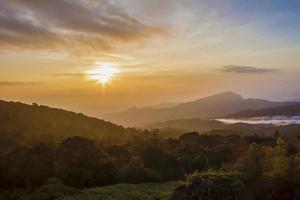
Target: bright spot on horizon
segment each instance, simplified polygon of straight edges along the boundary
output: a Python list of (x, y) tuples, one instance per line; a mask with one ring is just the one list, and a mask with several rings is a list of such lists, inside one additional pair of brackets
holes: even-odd
[(89, 80), (94, 80), (103, 85), (109, 84), (118, 72), (119, 74), (119, 71), (113, 64), (109, 63), (97, 63), (97, 66), (94, 68), (86, 72), (87, 75)]

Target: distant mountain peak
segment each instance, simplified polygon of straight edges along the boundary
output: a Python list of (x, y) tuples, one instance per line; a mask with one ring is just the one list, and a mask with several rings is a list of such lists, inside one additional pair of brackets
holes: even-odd
[(206, 101), (204, 102), (210, 101), (208, 102), (213, 101), (231, 101), (229, 102), (235, 101), (239, 101), (243, 100), (243, 97), (240, 95), (233, 92), (224, 92), (220, 93), (212, 95), (202, 98), (199, 99), (191, 103), (200, 102)]
[(242, 99), (243, 98), (242, 95), (229, 91), (228, 92), (224, 92), (209, 96), (206, 98), (212, 97), (216, 97), (214, 98), (219, 97), (229, 97)]

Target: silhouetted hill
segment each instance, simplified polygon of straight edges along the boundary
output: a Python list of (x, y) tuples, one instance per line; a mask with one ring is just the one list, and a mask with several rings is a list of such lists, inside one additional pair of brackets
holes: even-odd
[(195, 101), (180, 104), (172, 107), (156, 109), (154, 108), (133, 108), (128, 110), (124, 112), (114, 113), (107, 114), (103, 116), (106, 119), (115, 123), (127, 126), (143, 126), (155, 123), (160, 122), (171, 120), (187, 118), (212, 118), (229, 115), (235, 113), (245, 110), (252, 109), (261, 109), (273, 107), (276, 107), (294, 104), (290, 102), (274, 102), (258, 99), (245, 99), (240, 95), (230, 92), (226, 92), (224, 93), (218, 94), (200, 99)]
[(181, 130), (185, 132), (192, 131), (197, 131), (202, 132), (209, 131), (213, 129), (220, 129), (224, 128), (225, 124), (222, 122), (221, 122), (214, 120), (198, 119), (195, 118), (191, 119), (183, 119), (171, 120), (169, 121), (156, 123), (146, 127), (149, 128), (155, 128), (160, 129), (171, 128), (177, 130)]
[(239, 135), (243, 136), (248, 135), (273, 136), (276, 130), (277, 131), (285, 136), (295, 136), (299, 134), (300, 128), (300, 124), (294, 124), (282, 126), (278, 126), (269, 124), (249, 124), (243, 123), (227, 124), (216, 120), (198, 119), (177, 119), (179, 120), (174, 120), (152, 124), (146, 128), (159, 129), (162, 136), (168, 138), (177, 137), (186, 132), (196, 131), (203, 134), (224, 135)]
[[(105, 138), (121, 138), (126, 136), (130, 132), (127, 129), (109, 122), (95, 118), (85, 116), (85, 115), (54, 108), (33, 104), (35, 105), (29, 105), (21, 103), (0, 101), (0, 133), (2, 143), (8, 143), (6, 142), (14, 143), (16, 138), (17, 138), (23, 141), (40, 141), (45, 139), (48, 140), (62, 140), (68, 137), (75, 136), (81, 136), (94, 139)], [(8, 145), (12, 147), (12, 144)]]
[(300, 116), (300, 102), (299, 105), (292, 105), (280, 107), (270, 108), (258, 110), (247, 110), (243, 111), (230, 115), (226, 116), (226, 118), (249, 118), (253, 117), (272, 116)]

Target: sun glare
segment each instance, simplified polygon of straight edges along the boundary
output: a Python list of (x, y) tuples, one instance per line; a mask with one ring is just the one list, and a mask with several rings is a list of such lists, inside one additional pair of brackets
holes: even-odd
[(118, 72), (118, 69), (116, 68), (111, 64), (101, 63), (102, 64), (98, 64), (95, 68), (90, 70), (87, 72), (88, 78), (88, 79), (97, 81), (103, 85), (105, 85), (111, 82), (112, 80)]

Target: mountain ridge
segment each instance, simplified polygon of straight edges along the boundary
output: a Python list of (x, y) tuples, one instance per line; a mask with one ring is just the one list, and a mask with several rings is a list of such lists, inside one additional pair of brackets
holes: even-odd
[(249, 118), (254, 117), (273, 116), (300, 116), (300, 102), (299, 105), (291, 105), (278, 107), (272, 108), (263, 109), (257, 110), (246, 110), (226, 116), (225, 118), (234, 118), (232, 119), (239, 118)]
[(60, 141), (66, 138), (74, 136), (81, 136), (93, 139), (120, 139), (124, 138), (133, 131), (107, 121), (93, 117), (89, 117), (83, 114), (56, 108), (53, 108), (46, 106), (34, 104), (31, 105), (18, 102), (6, 101), (0, 100), (0, 137), (8, 139), (11, 138), (18, 138), (30, 142), (47, 140)]
[(144, 108), (136, 108), (127, 110), (122, 112), (110, 113), (101, 116), (105, 119), (124, 126), (139, 126), (137, 127), (146, 126), (155, 123), (160, 122), (185, 118), (202, 118), (206, 119), (220, 117), (225, 116), (246, 110), (251, 109), (260, 109), (283, 106), (296, 104), (293, 102), (277, 102), (260, 99), (248, 98), (244, 98), (240, 95), (232, 92), (225, 92), (209, 96), (193, 101), (182, 103), (172, 107), (164, 108), (157, 109), (148, 107)]

